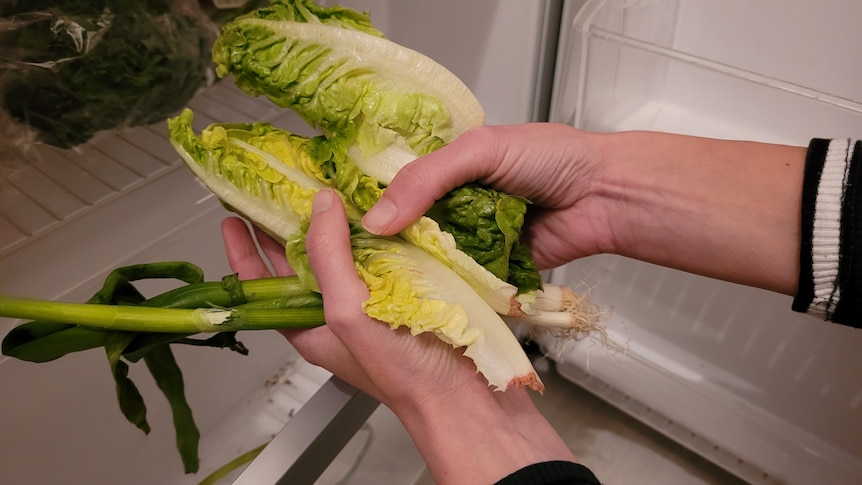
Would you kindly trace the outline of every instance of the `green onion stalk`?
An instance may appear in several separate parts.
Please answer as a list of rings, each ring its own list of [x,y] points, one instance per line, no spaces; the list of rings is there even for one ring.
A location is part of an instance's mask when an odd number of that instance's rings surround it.
[[[69,354],[103,347],[115,383],[119,407],[126,419],[145,433],[150,431],[143,397],[129,377],[129,364],[143,361],[170,405],[175,427],[177,446],[186,473],[195,473],[199,467],[198,449],[199,433],[184,393],[182,374],[171,349],[172,345],[181,344],[200,347],[226,348],[245,355],[249,350],[235,338],[237,331],[291,328],[309,328],[324,324],[321,295],[303,287],[298,277],[292,276],[240,281],[236,274],[226,276],[219,281],[205,281],[200,268],[187,262],[158,262],[117,268],[108,275],[101,289],[85,303],[70,303],[0,295],[0,317],[30,320],[13,328],[1,342],[4,355],[31,362],[49,362]],[[147,299],[135,286],[133,282],[151,279],[174,279],[186,284]]]
[[[237,307],[233,308],[202,308],[188,309],[70,303],[0,296],[0,316],[58,322],[108,330],[169,333],[208,333],[230,331],[313,327],[323,324],[321,308],[283,308],[266,309]]]

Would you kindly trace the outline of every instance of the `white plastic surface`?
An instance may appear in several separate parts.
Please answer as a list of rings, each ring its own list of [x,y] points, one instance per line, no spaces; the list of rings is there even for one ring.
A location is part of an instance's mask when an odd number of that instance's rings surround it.
[[[102,135],[74,151],[43,149],[28,169],[0,182],[0,293],[76,301],[86,300],[97,288],[108,271],[124,264],[166,259],[189,260],[203,267],[207,276],[215,279],[228,272],[217,226],[226,213],[182,165],[166,139],[164,124]],[[114,484],[195,483],[204,475],[183,478],[173,439],[168,407],[145,372],[133,366],[132,374],[150,407],[152,434],[146,437],[121,416],[115,402],[113,384],[103,352],[91,351],[46,364],[33,364],[0,357],[0,386],[3,395],[0,435],[6,444],[0,453],[0,483],[29,484],[60,483]],[[527,122],[532,117],[540,39],[541,4],[508,0],[425,2],[421,1],[347,0],[335,3],[372,12],[373,21],[392,39],[433,57],[461,77],[483,103],[491,123]],[[240,336],[252,352],[247,358],[225,351],[194,349],[178,352],[189,398],[202,432],[201,451],[203,472],[254,445],[268,433],[276,433],[292,407],[316,381],[302,365],[289,380],[301,389],[281,385],[279,395],[263,384],[295,355],[279,336],[253,333]],[[211,122],[270,121],[301,134],[309,131],[304,123],[265,100],[246,96],[226,81],[199,94],[192,103],[197,130]],[[370,422],[377,434],[365,468],[354,470],[355,484],[366,481],[385,468],[377,465],[398,462],[394,481],[401,484],[424,468],[392,416]],[[352,445],[319,482],[336,484],[356,459],[357,447]],[[0,339],[17,323],[0,319]],[[367,428],[356,442],[366,440]]]
[[[248,357],[226,350],[180,347],[174,349],[184,376],[186,394],[201,432],[202,475],[185,477],[176,450],[168,405],[142,364],[131,364],[131,375],[145,396],[152,433],[146,437],[120,414],[106,357],[99,349],[67,356],[49,363],[37,364],[0,357],[0,386],[3,390],[0,435],[5,443],[0,454],[0,483],[22,485],[52,483],[116,484],[196,483],[209,471],[266,440],[289,419],[290,409],[298,406],[325,381],[327,373],[303,363],[281,337],[269,332],[241,332],[238,337],[251,350]],[[42,148],[40,158],[0,186],[0,293],[81,302],[93,295],[109,270],[126,264],[170,260],[190,261],[202,267],[207,278],[214,281],[229,273],[218,225],[228,213],[184,166],[168,141],[165,124],[101,135],[74,152]],[[299,118],[262,100],[248,97],[226,80],[193,99],[197,130],[213,121],[269,121],[298,133],[310,130]],[[18,322],[0,318],[0,339]],[[269,384],[276,373],[285,378],[276,385]],[[144,291],[156,291],[161,285],[144,285]]]
[[[543,342],[560,361],[559,371],[574,381],[584,383],[615,404],[752,483],[859,483],[862,479],[862,331],[824,323],[790,311],[790,297],[702,278],[614,256],[595,256],[554,271],[553,280],[570,285],[585,282],[595,300],[611,310],[606,321],[616,352],[591,341],[558,348],[558,341]],[[811,137],[862,137],[862,62],[858,62],[862,33],[858,26],[862,4],[851,0],[817,2],[676,0],[672,1],[590,1],[564,28],[551,119],[594,131],[645,129],[706,136],[806,145]]]

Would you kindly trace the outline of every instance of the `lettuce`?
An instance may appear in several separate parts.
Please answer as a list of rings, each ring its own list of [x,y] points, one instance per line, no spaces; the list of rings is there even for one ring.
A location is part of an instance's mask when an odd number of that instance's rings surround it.
[[[468,184],[452,191],[440,199],[426,215],[436,221],[442,230],[453,235],[458,248],[473,258],[497,277],[517,287],[519,292],[524,293],[541,289],[541,278],[528,247],[520,242],[520,234],[527,208],[527,201],[520,197],[511,196],[476,184]]]
[[[3,60],[3,71],[0,77],[0,108],[9,118],[33,131],[37,141],[63,148],[71,148],[87,141],[100,131],[154,123],[179,112],[207,81],[211,64],[210,51],[217,29],[203,13],[168,0],[149,0],[138,2],[122,0],[53,0],[34,2],[0,2],[0,14],[4,26],[0,33],[0,56]]]
[[[499,314],[472,285],[448,265],[401,237],[376,237],[362,230],[360,220],[363,212],[342,194],[348,219],[351,224],[351,244],[359,275],[369,288],[370,297],[362,307],[367,314],[394,327],[405,326],[413,333],[431,332],[454,346],[465,347],[465,355],[474,360],[477,368],[494,388],[504,389],[513,384],[542,389],[542,385],[518,341]],[[255,145],[265,146],[254,134],[266,132],[269,127],[251,125],[249,130],[240,129],[242,125],[211,125],[198,136],[192,131],[193,113],[187,109],[180,116],[167,120],[170,140],[189,168],[227,205],[285,243],[286,256],[306,288],[317,289],[307,258],[304,240],[311,214],[310,208],[314,193],[328,185],[303,171],[302,167],[314,174],[322,174],[324,170],[313,168],[311,161],[313,141],[296,135],[283,136],[275,151],[288,158],[283,159]]]
[[[218,76],[230,75],[241,89],[254,96],[264,95],[278,105],[295,111],[323,134],[312,138],[299,137],[266,123],[212,124],[198,137],[191,131],[191,111],[168,121],[172,142],[198,177],[229,206],[285,243],[286,256],[307,288],[317,289],[306,255],[305,236],[313,193],[325,186],[336,188],[343,199],[351,226],[354,261],[371,294],[364,307],[366,313],[393,326],[408,326],[413,333],[430,332],[455,346],[461,346],[494,388],[504,389],[512,384],[543,388],[506,321],[521,321],[579,332],[584,321],[565,304],[571,290],[555,292],[560,298],[547,298],[529,249],[519,241],[528,202],[472,183],[458,188],[438,201],[430,212],[393,237],[373,237],[360,227],[361,215],[377,201],[398,170],[420,155],[436,150],[468,129],[483,124],[485,115],[475,97],[454,75],[429,58],[384,39],[371,24],[368,16],[338,7],[320,7],[307,0],[277,0],[269,7],[256,10],[225,25],[212,50]]]
[[[446,232],[454,237],[454,248],[465,253],[497,278],[514,285],[521,294],[541,288],[541,278],[529,250],[519,242],[519,238],[527,206],[526,199],[507,195],[473,183],[454,190],[438,201],[427,215],[439,225],[433,230]],[[308,175],[338,190],[358,208],[366,212],[378,199],[383,191],[382,183],[358,169],[338,138],[330,139],[322,136],[306,139],[266,123],[218,124],[233,136],[278,157],[287,164],[295,164]],[[298,157],[295,148],[301,142],[308,153]],[[421,246],[426,237],[412,241]],[[471,261],[470,267],[461,272],[475,272]],[[426,223],[425,230],[432,230]]]
[[[338,7],[318,7],[308,0],[276,1],[271,7],[261,9],[238,18],[224,26],[213,47],[213,58],[218,76],[231,75],[238,86],[253,96],[263,95],[279,106],[292,109],[313,126],[319,128],[330,138],[338,138],[364,173],[387,185],[398,169],[419,155],[428,153],[446,144],[468,129],[484,123],[484,112],[476,99],[457,77],[429,58],[385,39],[371,24],[367,16]]]
[[[475,97],[454,75],[429,58],[387,40],[372,26],[369,16],[338,7],[321,7],[308,0],[281,0],[266,8],[258,9],[225,25],[212,50],[218,76],[231,75],[239,87],[251,95],[264,95],[278,105],[293,110],[325,134],[310,141],[314,166],[305,166],[308,173],[338,189],[363,211],[371,207],[400,168],[419,156],[443,146],[463,132],[484,122],[484,112]],[[447,194],[428,214],[447,235],[435,239],[434,244],[446,250],[438,251],[446,264],[460,269],[458,274],[475,273],[474,264],[450,253],[457,248],[490,272],[475,281],[487,289],[497,311],[520,305],[510,301],[516,293],[530,293],[543,287],[529,248],[520,243],[519,238],[528,201],[473,184]],[[265,123],[240,127],[254,137],[253,145],[277,155],[291,144],[291,135]],[[415,244],[428,239],[413,232]],[[454,236],[454,247],[447,239]]]

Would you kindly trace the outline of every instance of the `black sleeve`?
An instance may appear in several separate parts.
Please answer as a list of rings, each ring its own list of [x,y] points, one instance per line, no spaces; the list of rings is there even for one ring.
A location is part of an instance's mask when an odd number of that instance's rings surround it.
[[[533,464],[523,468],[498,481],[496,485],[601,485],[593,473],[586,467],[578,463],[563,461],[550,461]]]
[[[802,193],[800,271],[798,289],[792,305],[793,310],[814,315],[825,320],[862,328],[862,140],[840,139],[813,139],[808,147]]]

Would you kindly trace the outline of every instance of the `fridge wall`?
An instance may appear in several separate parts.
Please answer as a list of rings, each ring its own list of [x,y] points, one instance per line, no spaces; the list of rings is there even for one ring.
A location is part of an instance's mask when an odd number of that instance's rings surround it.
[[[862,392],[856,371],[862,368],[862,332],[791,313],[789,297],[694,276],[614,256],[589,257],[554,271],[554,281],[582,285],[608,312],[609,345],[596,339],[572,344],[547,339],[544,344],[560,362],[558,370],[661,431],[753,483],[851,483],[862,477]],[[568,9],[562,30],[551,120],[594,131],[653,130],[705,136],[805,145],[814,137],[859,137],[862,131],[862,63],[855,61],[862,38],[854,24],[862,12],[859,2],[839,0],[826,2],[738,1],[607,1],[588,1],[583,9]]]

